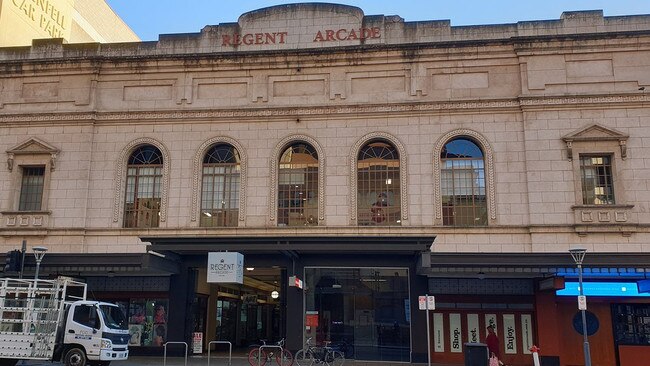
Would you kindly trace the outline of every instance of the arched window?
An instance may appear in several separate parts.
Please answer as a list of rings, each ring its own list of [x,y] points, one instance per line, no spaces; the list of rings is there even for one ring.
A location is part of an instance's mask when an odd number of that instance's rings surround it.
[[[146,228],[159,226],[160,216],[163,160],[162,154],[159,149],[151,145],[144,145],[135,149],[128,159],[126,183],[126,189],[124,215],[124,227],[129,228]]]
[[[400,216],[401,199],[400,194],[401,190],[400,183],[400,161],[398,151],[392,144],[379,140],[368,142],[360,149],[357,160],[357,212],[359,225],[400,225],[401,221]]]
[[[241,161],[238,151],[232,146],[228,144],[217,144],[208,151],[203,159],[202,172],[202,180],[200,225],[206,227],[230,227],[238,225],[241,167]]]
[[[443,225],[456,226],[486,226],[488,221],[487,209],[484,153],[477,143],[466,137],[458,137],[446,143],[441,152],[441,193]]]
[[[291,145],[283,152],[279,160],[278,183],[278,226],[305,226],[318,225],[319,171],[318,153],[310,144],[299,142]]]

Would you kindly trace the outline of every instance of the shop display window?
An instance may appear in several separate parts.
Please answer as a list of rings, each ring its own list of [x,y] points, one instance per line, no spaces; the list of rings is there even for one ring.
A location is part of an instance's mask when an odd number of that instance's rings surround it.
[[[408,269],[402,268],[305,268],[305,301],[304,338],[311,337],[314,343],[321,345],[328,340],[334,348],[344,353],[346,358],[362,360],[410,362],[410,314]]]
[[[650,345],[650,304],[613,304],[613,312],[614,332],[615,342],[620,345]]]
[[[168,318],[167,314],[168,304],[168,299],[132,299],[129,303],[129,332],[131,337],[129,342],[129,346],[147,346],[162,347],[167,338],[167,322]]]

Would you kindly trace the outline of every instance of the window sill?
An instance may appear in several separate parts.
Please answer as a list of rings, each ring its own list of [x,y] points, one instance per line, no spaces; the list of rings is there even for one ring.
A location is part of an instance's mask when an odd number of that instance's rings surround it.
[[[570,207],[574,210],[628,210],[633,209],[634,205],[617,204],[605,205],[586,205],[582,204],[584,205],[574,205]]]
[[[571,207],[574,212],[574,218],[576,225],[576,230],[581,236],[593,230],[588,227],[594,228],[598,227],[602,230],[614,232],[620,232],[625,236],[629,236],[631,229],[623,227],[636,223],[636,217],[635,213],[631,211],[635,205],[617,204],[611,205],[575,205]]]
[[[4,217],[0,225],[9,228],[19,227],[22,228],[42,228],[48,226],[49,218],[51,211],[2,211],[0,213]]]

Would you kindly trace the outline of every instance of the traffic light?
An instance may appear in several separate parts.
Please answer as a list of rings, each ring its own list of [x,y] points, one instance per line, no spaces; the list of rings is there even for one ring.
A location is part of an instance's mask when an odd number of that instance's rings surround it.
[[[21,267],[21,262],[22,256],[20,250],[14,250],[7,252],[5,259],[5,264],[4,271],[5,273],[10,272],[19,272]]]

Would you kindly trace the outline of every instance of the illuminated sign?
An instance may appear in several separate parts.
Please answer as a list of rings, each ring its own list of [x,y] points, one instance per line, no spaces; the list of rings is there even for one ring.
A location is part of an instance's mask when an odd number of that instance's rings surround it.
[[[636,282],[584,282],[584,295],[589,296],[606,296],[629,297],[650,297],[650,293],[639,293]],[[578,282],[566,282],[563,290],[556,291],[556,295],[561,296],[579,296],[579,287]]]
[[[296,276],[290,276],[289,279],[289,286],[292,287],[296,287],[300,289],[303,289],[303,281]]]

